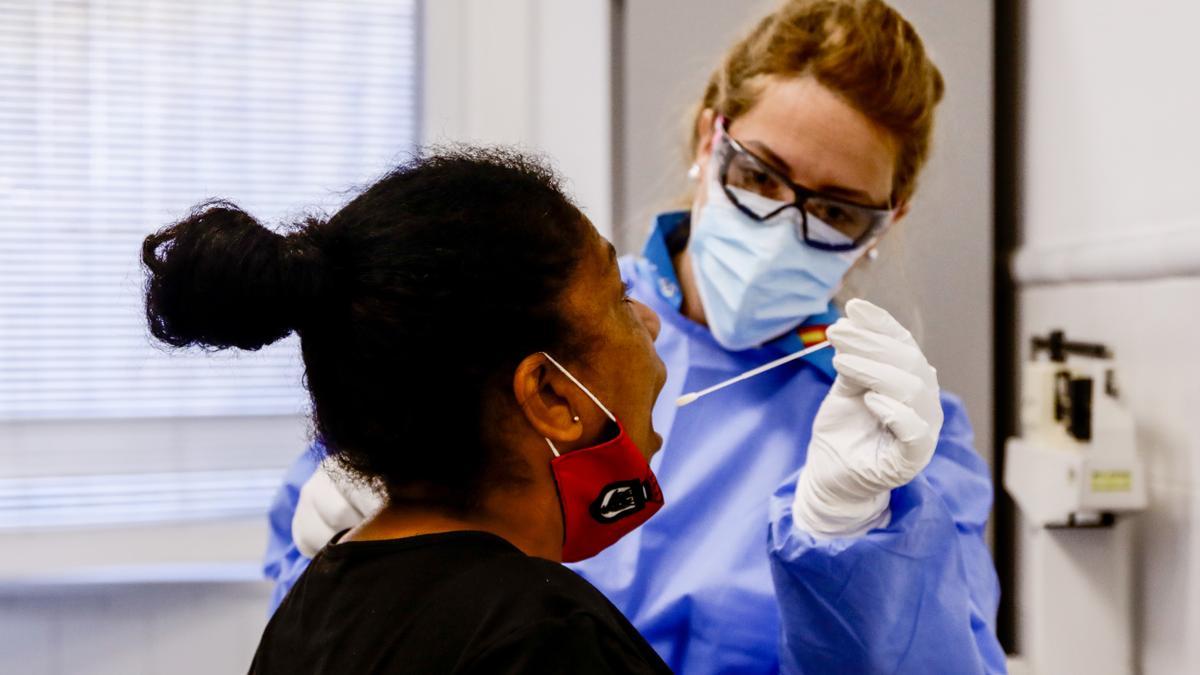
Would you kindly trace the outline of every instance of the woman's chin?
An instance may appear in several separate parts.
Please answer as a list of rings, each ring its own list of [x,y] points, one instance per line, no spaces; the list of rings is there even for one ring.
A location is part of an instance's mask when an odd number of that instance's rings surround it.
[[[663,439],[661,435],[652,429],[650,433],[650,442],[648,445],[647,459],[657,453],[663,447]]]

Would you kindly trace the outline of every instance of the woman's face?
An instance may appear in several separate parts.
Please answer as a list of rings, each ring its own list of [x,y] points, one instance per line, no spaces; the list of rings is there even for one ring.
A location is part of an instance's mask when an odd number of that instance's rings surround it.
[[[658,316],[645,305],[629,297],[620,276],[614,247],[590,227],[586,251],[572,283],[564,296],[564,309],[587,353],[556,355],[600,400],[622,422],[631,438],[648,458],[662,446],[662,438],[653,428],[651,412],[666,379],[666,368],[653,346],[660,327]],[[599,409],[578,414],[591,415],[597,421],[604,416]],[[596,429],[603,424],[586,425]]]
[[[730,122],[728,132],[752,153],[803,187],[859,204],[886,207],[891,197],[897,149],[891,135],[811,76],[787,78],[771,78],[766,81],[758,101],[750,110]],[[697,163],[701,173],[691,214],[695,223],[708,198],[710,162],[713,147],[713,113],[706,112],[700,121]]]

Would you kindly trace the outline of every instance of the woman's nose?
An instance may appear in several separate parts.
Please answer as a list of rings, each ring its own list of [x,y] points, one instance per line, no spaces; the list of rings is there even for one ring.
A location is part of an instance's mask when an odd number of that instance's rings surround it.
[[[650,308],[641,302],[635,301],[635,307],[637,311],[637,316],[650,333],[652,340],[656,340],[660,332],[661,324],[659,316]]]

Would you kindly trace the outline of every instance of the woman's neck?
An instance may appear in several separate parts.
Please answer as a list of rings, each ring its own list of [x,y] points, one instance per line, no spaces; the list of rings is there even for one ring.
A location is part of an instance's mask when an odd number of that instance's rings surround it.
[[[672,257],[682,296],[682,303],[680,309],[681,314],[701,325],[707,325],[705,316],[699,294],[695,273],[690,255],[686,247],[672,256]]]
[[[442,508],[428,503],[410,502],[391,503],[350,531],[341,541],[362,541],[396,539],[422,535],[461,531],[485,531],[501,537],[528,555],[558,562],[561,558],[563,535],[562,519],[556,491],[533,489],[527,484],[506,489],[498,488],[481,500],[478,508],[460,511]]]

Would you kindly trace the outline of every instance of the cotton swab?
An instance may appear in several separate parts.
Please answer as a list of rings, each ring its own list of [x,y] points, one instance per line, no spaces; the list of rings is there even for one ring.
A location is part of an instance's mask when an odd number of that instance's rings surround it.
[[[702,397],[731,385],[758,375],[785,364],[830,346],[830,341],[823,341],[812,346],[763,365],[730,379],[697,392],[688,393],[681,396],[676,401],[677,407],[683,407]]]

